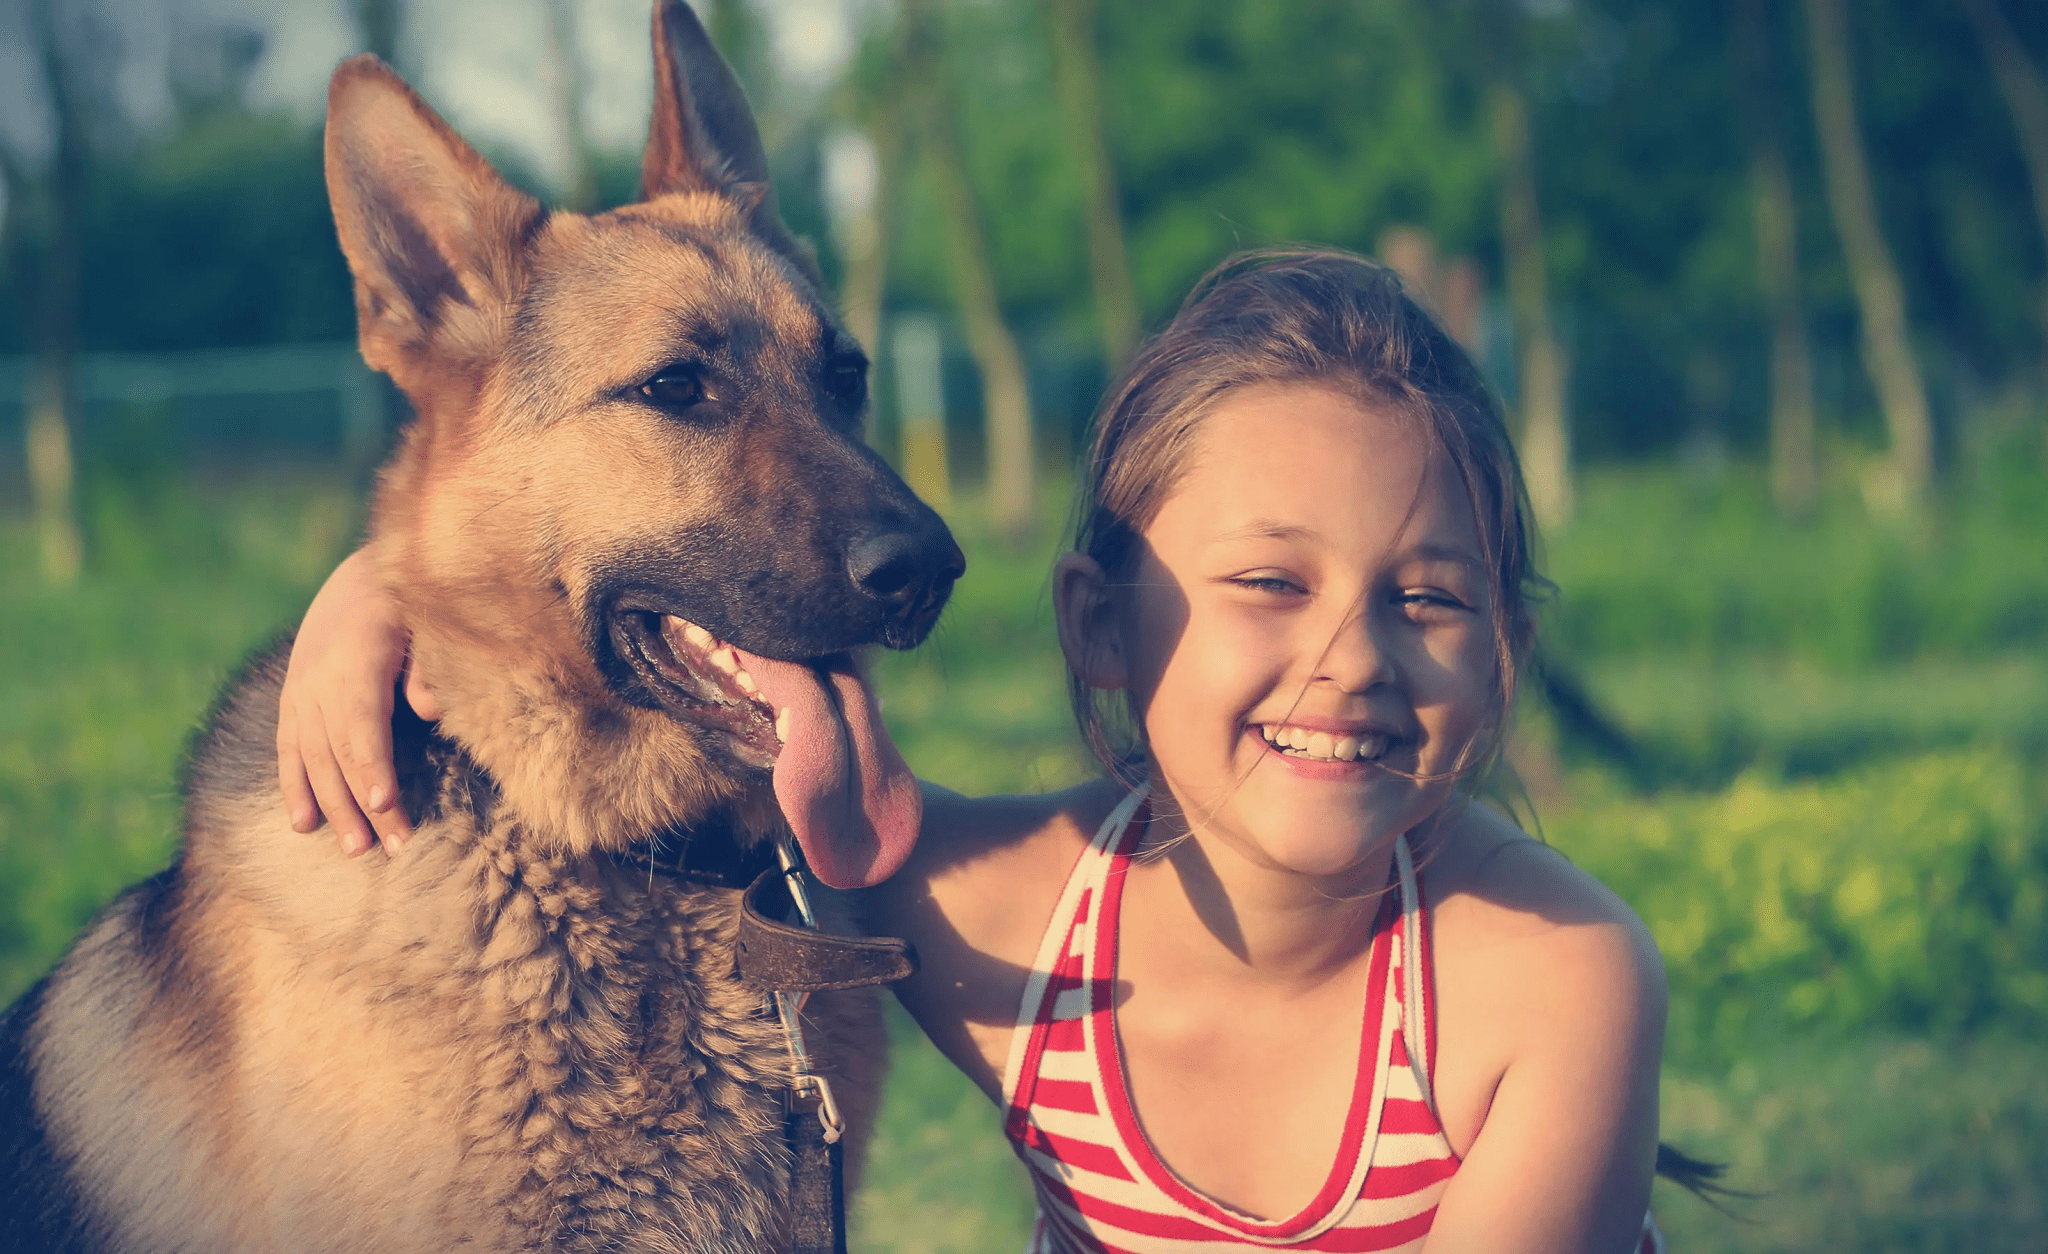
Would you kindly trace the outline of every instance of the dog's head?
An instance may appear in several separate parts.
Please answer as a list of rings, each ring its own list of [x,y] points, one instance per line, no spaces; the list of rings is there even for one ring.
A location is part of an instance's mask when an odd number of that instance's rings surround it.
[[[847,652],[864,644],[913,647],[929,632],[965,562],[944,525],[861,440],[868,360],[827,308],[813,263],[780,223],[755,122],[735,80],[685,3],[661,0],[655,11],[656,102],[637,203],[594,216],[550,212],[506,183],[385,66],[366,56],[343,63],[330,85],[326,169],[342,246],[355,279],[362,353],[410,397],[418,415],[379,482],[372,541],[415,630],[415,658],[445,705],[443,727],[491,771],[510,804],[573,847],[615,847],[727,804],[760,803],[770,780],[817,871],[830,882],[865,883],[894,871],[915,831],[916,790],[887,741]]]

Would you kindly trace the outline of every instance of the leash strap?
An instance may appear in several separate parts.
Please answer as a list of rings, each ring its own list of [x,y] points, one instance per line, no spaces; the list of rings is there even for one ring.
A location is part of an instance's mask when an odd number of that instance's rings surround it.
[[[760,845],[741,852],[730,839],[697,840],[698,832],[668,832],[613,858],[625,866],[704,887],[742,888],[736,938],[736,962],[739,981],[762,996],[779,1021],[790,1054],[791,1082],[783,1126],[790,1162],[790,1254],[847,1254],[843,1150],[844,1123],[829,1079],[812,1068],[800,1014],[809,993],[879,985],[904,978],[917,970],[916,954],[908,942],[897,938],[844,936],[819,931],[808,896],[802,859],[787,835],[775,841],[772,862]],[[797,923],[781,921],[794,912]]]
[[[820,1111],[805,1110],[795,1101],[785,1116],[785,1137],[793,1159],[789,1202],[791,1254],[846,1254],[843,1143],[835,1136],[828,1141]]]
[[[790,1190],[791,1254],[846,1254],[843,1142],[844,1123],[828,1077],[813,1070],[804,1039],[800,1013],[810,992],[880,984],[905,977],[915,970],[915,956],[906,942],[892,938],[839,937],[820,932],[808,898],[803,866],[792,841],[785,836],[775,844],[781,873],[764,872],[742,896],[738,952],[741,982],[767,990],[782,1026],[791,1060],[792,1080],[784,1132],[793,1165]],[[772,885],[781,884],[803,925],[779,923],[760,909]]]

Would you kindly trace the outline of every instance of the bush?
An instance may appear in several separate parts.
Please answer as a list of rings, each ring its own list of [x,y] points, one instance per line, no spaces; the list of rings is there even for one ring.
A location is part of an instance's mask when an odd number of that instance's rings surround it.
[[[1886,761],[1832,779],[1788,785],[1752,773],[1719,794],[1593,799],[1556,816],[1547,827],[1553,844],[1628,899],[1650,927],[1665,957],[1672,990],[1670,1057],[1710,1066],[1739,1056],[1756,1033],[1853,1033],[1875,1028],[1948,1032],[2002,1022],[2023,1028],[2048,1019],[2048,833],[2039,786],[2016,753],[1980,748]]]

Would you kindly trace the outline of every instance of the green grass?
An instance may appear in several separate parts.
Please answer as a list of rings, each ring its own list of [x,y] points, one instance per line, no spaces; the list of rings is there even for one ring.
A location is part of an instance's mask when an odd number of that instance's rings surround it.
[[[1678,490],[1674,476],[1589,475],[1581,520],[1550,549],[1563,590],[1556,636],[1611,715],[1673,767],[1684,786],[1645,795],[1569,754],[1539,795],[1548,837],[1629,897],[1659,934],[1677,988],[1665,1133],[1692,1151],[1728,1160],[1736,1186],[1769,1191],[1728,1218],[1678,1194],[1658,1197],[1678,1251],[2025,1249],[2047,1219],[2048,1069],[2025,1033],[2043,998],[2048,655],[2028,624],[2048,559],[2024,492],[1977,504],[1916,537],[1873,527],[1845,509],[1790,534],[1758,512],[1741,479],[1710,496]],[[169,856],[178,824],[175,767],[185,738],[236,661],[294,618],[354,533],[354,493],[317,475],[276,486],[170,490],[146,478],[95,493],[88,519],[93,566],[74,590],[44,589],[22,523],[0,525],[0,987],[10,997],[46,968],[91,910]],[[965,513],[957,520],[971,571],[932,643],[876,662],[888,718],[910,762],[929,779],[972,793],[1059,787],[1090,770],[1072,735],[1045,591],[1053,536],[1006,547]],[[1028,1191],[988,1103],[897,1015],[895,1065],[864,1191],[854,1202],[856,1248],[872,1252],[1019,1249],[1031,1215]],[[1540,711],[1531,750],[1544,756]]]
[[[1731,1071],[1710,1077],[1668,1073],[1663,1089],[1663,1133],[1692,1152],[1731,1163],[1731,1185],[1757,1194],[1718,1211],[1662,1181],[1652,1202],[1676,1254],[1759,1254],[1796,1251],[1867,1251],[1888,1254],[1983,1254],[2042,1250],[2048,1224],[2048,1091],[2038,1041],[1993,1035],[1943,1043],[1887,1036],[1850,1042],[1764,1042]]]
[[[10,1000],[47,967],[86,918],[123,886],[164,865],[175,845],[180,819],[174,781],[183,744],[239,659],[294,621],[354,534],[353,495],[315,481],[205,495],[170,494],[151,508],[129,501],[93,512],[96,563],[76,587],[59,591],[46,587],[36,573],[31,534],[18,520],[0,524],[0,657],[0,883],[0,995]]]

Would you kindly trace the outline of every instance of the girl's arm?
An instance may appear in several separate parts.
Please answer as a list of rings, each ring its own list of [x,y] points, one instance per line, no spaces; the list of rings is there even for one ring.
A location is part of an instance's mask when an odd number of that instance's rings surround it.
[[[1478,1250],[1532,1254],[1620,1254],[1638,1249],[1649,1198],[1657,1141],[1659,1068],[1665,1022],[1666,988],[1661,958],[1640,920],[1604,887],[1532,841],[1520,841],[1493,859],[1456,905],[1446,900],[1435,935],[1452,940],[1451,908],[1459,909],[1460,955],[1439,944],[1436,976],[1441,1000],[1456,994],[1453,979],[1467,986],[1461,1018],[1480,1015],[1496,1024],[1498,1055],[1505,1060],[1489,1098],[1480,1092],[1479,1127],[1442,1198],[1426,1248],[1433,1252]],[[1472,1107],[1446,1114],[1469,1127]]]
[[[402,845],[411,833],[409,821],[398,801],[391,737],[395,682],[406,661],[410,635],[367,550],[357,550],[339,565],[315,596],[296,634],[280,699],[277,742],[281,791],[295,831],[312,832],[325,816],[344,852],[355,857],[379,840],[389,849]],[[407,678],[407,699],[424,719],[439,717],[431,692],[415,673]]]

